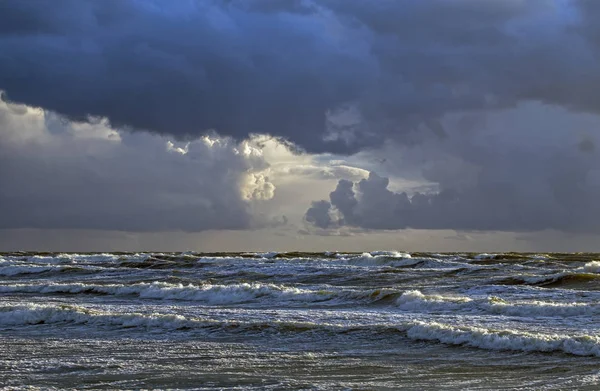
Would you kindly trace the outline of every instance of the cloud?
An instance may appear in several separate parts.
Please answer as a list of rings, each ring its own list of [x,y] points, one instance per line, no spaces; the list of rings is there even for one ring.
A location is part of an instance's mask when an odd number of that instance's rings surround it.
[[[446,134],[439,121],[444,115],[458,111],[512,107],[524,100],[534,100],[583,111],[598,112],[600,71],[597,66],[599,41],[595,22],[599,11],[592,1],[567,2],[556,0],[506,1],[447,0],[413,1],[312,0],[214,1],[57,0],[53,2],[5,0],[0,6],[0,86],[12,100],[51,110],[82,122],[90,115],[109,119],[112,128],[131,127],[183,139],[194,139],[212,129],[223,135],[243,139],[254,133],[269,134],[290,140],[309,151],[351,153],[369,147],[377,147],[389,138],[410,145],[415,132],[443,138]]]
[[[485,123],[478,123],[475,134],[464,128],[463,115],[450,116],[442,120],[449,137],[443,139],[430,139],[413,146],[395,144],[374,153],[390,164],[380,167],[395,177],[420,175],[432,185],[427,192],[408,188],[391,191],[389,178],[371,172],[368,178],[357,181],[340,180],[326,203],[315,203],[308,211],[304,220],[320,228],[338,229],[341,225],[371,230],[422,229],[448,229],[462,231],[533,231],[552,230],[576,233],[600,233],[600,159],[594,147],[599,141],[600,115],[575,114],[558,107],[529,103],[501,112],[488,113]],[[330,218],[337,213],[339,218]]]
[[[58,0],[54,2],[7,0],[0,2],[0,88],[6,92],[4,101],[0,115],[0,178],[3,182],[0,199],[11,227],[77,227],[127,230],[241,228],[280,223],[269,212],[283,210],[324,231],[416,228],[485,231],[527,231],[599,232],[600,165],[599,136],[600,31],[596,24],[600,11],[595,1],[417,0],[240,0],[214,1]],[[307,153],[291,153],[295,146],[306,149]]]
[[[297,231],[293,223],[302,221],[305,204],[342,178],[359,180],[368,176],[368,172],[342,160],[340,156],[297,153],[275,138],[259,135],[242,141],[220,136],[215,133],[186,141],[176,141],[172,137],[146,133],[115,130],[105,118],[90,118],[85,122],[72,122],[47,110],[0,100],[0,212],[3,216],[0,229],[75,229],[150,232],[277,228]]]
[[[330,215],[331,204],[324,200],[319,201],[314,201],[311,206],[306,212],[305,217],[306,221],[313,224],[317,227],[322,228],[329,228],[332,224],[333,221]]]
[[[279,174],[287,174],[310,177],[317,179],[327,179],[348,178],[354,180],[358,180],[368,176],[368,171],[357,167],[354,167],[343,164],[333,164],[335,163],[324,164],[321,162],[314,162],[311,164],[298,164],[285,167],[279,170]]]
[[[47,111],[0,101],[0,229],[18,228],[67,229],[93,229],[143,232],[174,231],[196,232],[211,229],[244,229],[272,225],[272,221],[253,213],[253,205],[274,196],[274,186],[264,173],[269,169],[261,150],[247,141],[236,143],[230,139],[217,136],[204,136],[185,143],[175,142],[165,137],[146,133],[130,133],[113,130],[104,119],[93,119],[86,123],[68,122]]]
[[[196,137],[213,128],[223,135],[243,139],[252,133],[268,133],[289,138],[301,145],[318,149],[319,131],[324,126],[326,110],[355,96],[371,68],[368,58],[361,58],[361,45],[349,45],[351,37],[335,38],[326,15],[289,12],[282,13],[261,3],[198,1],[181,2],[161,1],[60,1],[56,3],[34,2],[26,4],[16,1],[3,2],[0,23],[4,26],[0,36],[0,75],[0,86],[10,99],[51,110],[77,120],[84,120],[90,115],[108,118],[114,127],[128,126],[181,137]]]

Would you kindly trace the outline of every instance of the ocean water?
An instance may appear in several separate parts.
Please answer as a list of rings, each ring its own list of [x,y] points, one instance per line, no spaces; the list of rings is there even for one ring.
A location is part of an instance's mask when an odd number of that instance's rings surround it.
[[[331,253],[255,253],[239,254],[161,253],[67,254],[49,253],[0,253],[0,390],[125,389],[263,390],[426,390],[430,389],[467,390],[513,389],[526,390],[600,390],[600,254],[450,254],[374,252],[359,254]]]

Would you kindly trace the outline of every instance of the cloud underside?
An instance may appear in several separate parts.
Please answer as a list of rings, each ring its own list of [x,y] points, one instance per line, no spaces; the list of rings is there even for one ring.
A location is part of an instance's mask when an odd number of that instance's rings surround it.
[[[268,165],[263,159],[261,151],[245,142],[237,143],[222,137],[203,137],[186,143],[175,144],[161,136],[139,133],[117,132],[101,120],[93,124],[65,121],[51,113],[25,106],[8,104],[0,101],[0,212],[0,228],[95,229],[145,232],[150,231],[185,231],[194,232],[209,229],[245,229],[258,227],[267,223],[252,215],[251,203],[256,200],[267,199],[273,196],[274,187],[263,174]]]
[[[594,1],[564,1],[550,0],[514,1],[437,0],[425,1],[300,0],[162,1],[109,0],[105,1],[79,0],[36,1],[6,0],[0,4],[0,88],[4,89],[9,99],[48,109],[79,121],[87,120],[89,115],[107,118],[114,128],[128,127],[192,139],[210,129],[242,140],[252,133],[269,134],[287,139],[310,152],[355,152],[391,139],[410,143],[413,132],[423,128],[439,136],[445,132],[438,122],[442,116],[453,111],[513,107],[521,100],[534,100],[582,111],[598,112],[600,105],[598,54],[600,34],[595,22],[600,13]]]
[[[0,220],[0,228],[66,228],[134,231],[200,231],[214,229],[251,229],[284,223],[282,209],[297,214],[302,231],[336,235],[363,230],[448,229],[463,231],[537,231],[600,232],[600,136],[600,55],[599,1],[415,0],[261,0],[197,1],[72,0],[40,1],[0,0]],[[270,135],[286,154],[263,148],[255,135]],[[298,151],[295,156],[283,144]]]
[[[316,227],[330,229],[349,227],[368,229],[441,229],[495,231],[533,231],[550,229],[568,232],[600,233],[600,156],[597,150],[600,140],[600,116],[575,114],[560,108],[530,103],[511,109],[479,116],[464,115],[443,120],[448,135],[443,139],[425,138],[417,145],[411,146],[392,144],[375,155],[384,162],[378,168],[393,178],[417,173],[437,188],[428,190],[391,188],[389,179],[373,171],[368,178],[356,181],[341,180],[327,199],[314,202],[305,214],[305,220]],[[465,126],[470,121],[475,127]]]
[[[411,197],[405,192],[398,193],[388,190],[388,178],[382,177],[372,172],[368,178],[355,183],[347,180],[340,180],[335,190],[330,193],[330,200],[314,201],[305,214],[305,220],[316,227],[324,229],[338,229],[344,227],[351,227],[370,230],[429,229],[439,230],[448,229],[459,231],[509,231],[514,232],[527,231],[556,230],[570,232],[589,232],[600,233],[600,225],[598,209],[596,205],[600,193],[598,187],[592,199],[589,194],[566,195],[580,190],[576,188],[561,190],[570,203],[565,206],[546,194],[540,194],[538,199],[528,199],[511,191],[511,187],[490,183],[488,188],[483,186],[462,193],[447,191],[431,194],[414,193]]]

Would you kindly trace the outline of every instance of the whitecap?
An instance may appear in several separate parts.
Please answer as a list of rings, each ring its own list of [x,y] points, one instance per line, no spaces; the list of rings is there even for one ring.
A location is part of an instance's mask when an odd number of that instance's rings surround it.
[[[588,356],[600,356],[600,337],[591,335],[583,335],[575,336],[556,334],[547,334],[501,329],[496,330],[481,327],[467,326],[458,326],[432,322],[416,321],[405,329],[408,337],[416,340],[437,341],[442,343],[454,345],[461,345],[492,350],[506,350],[532,352],[551,352],[558,351],[575,355]]]
[[[560,302],[533,300],[508,301],[494,296],[479,298],[472,298],[464,296],[443,295],[431,294],[427,295],[417,290],[411,290],[403,293],[396,301],[398,308],[405,311],[422,312],[472,312],[489,313],[501,315],[523,317],[563,317],[600,315],[600,304],[596,303],[574,302]]]

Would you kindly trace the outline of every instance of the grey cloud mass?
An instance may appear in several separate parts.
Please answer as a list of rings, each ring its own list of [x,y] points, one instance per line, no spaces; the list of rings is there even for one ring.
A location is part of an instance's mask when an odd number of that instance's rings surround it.
[[[145,133],[118,132],[108,127],[104,120],[91,124],[63,121],[54,114],[24,106],[10,104],[0,101],[0,229],[29,228],[52,229],[91,229],[141,232],[174,231],[194,232],[211,229],[245,229],[263,226],[269,223],[252,214],[251,205],[253,201],[272,197],[273,185],[261,174],[268,166],[260,152],[246,143],[237,144],[228,139],[215,137],[200,138],[184,144],[174,144],[164,137]]]
[[[337,228],[345,226],[376,230],[380,229],[393,230],[410,228],[419,229],[451,229],[461,231],[537,231],[549,229],[572,232],[600,232],[600,214],[596,204],[600,192],[597,187],[592,199],[589,193],[581,193],[581,185],[585,179],[577,176],[567,181],[574,186],[560,189],[550,196],[537,190],[532,190],[539,198],[524,198],[510,184],[483,182],[470,192],[462,192],[447,190],[431,194],[416,193],[409,197],[406,192],[396,193],[388,189],[388,178],[382,177],[372,172],[368,179],[364,179],[356,183],[340,180],[337,187],[330,195],[330,200],[315,201],[306,213],[305,220],[320,228]],[[336,219],[331,216],[334,211],[340,214],[341,218]]]
[[[76,120],[86,120],[89,115],[108,118],[114,128],[127,127],[192,139],[212,128],[220,134],[242,139],[253,133],[269,134],[287,139],[312,152],[354,152],[392,139],[410,144],[413,131],[428,131],[443,137],[439,121],[446,113],[465,110],[513,107],[521,100],[536,100],[578,110],[597,112],[600,106],[597,28],[594,22],[600,15],[594,1],[533,0],[529,1],[473,0],[390,1],[335,0],[121,1],[68,0],[40,1],[5,0],[0,3],[0,89],[5,90],[9,99],[51,110]],[[356,111],[356,122],[341,124],[331,121],[332,113],[346,112],[350,108]]]
[[[463,231],[536,231],[549,229],[577,233],[600,233],[600,27],[600,2],[593,0],[206,0],[4,0],[0,2],[0,213],[0,228],[77,228],[134,231],[232,229],[251,228],[266,224],[253,209],[254,201],[276,199],[260,204],[265,216],[285,204],[307,223],[329,236],[350,229],[447,229]],[[270,162],[247,141],[256,134],[308,151],[282,163],[274,153],[272,172],[288,185],[301,177],[314,182],[340,180],[329,196],[300,187],[305,199],[298,201],[290,190],[285,200],[273,196],[274,186],[267,177]]]
[[[340,180],[328,200],[316,202],[306,211],[305,220],[318,227],[335,229],[345,226],[367,229],[441,229],[491,231],[538,231],[551,229],[565,232],[600,233],[600,156],[595,149],[599,142],[600,116],[575,114],[556,107],[530,103],[517,108],[488,114],[483,123],[472,120],[474,135],[466,125],[465,116],[443,120],[448,136],[443,139],[431,138],[421,140],[419,146],[390,145],[388,151],[379,151],[378,156],[384,156],[386,164],[379,167],[393,176],[400,176],[416,172],[438,188],[434,191],[392,191],[388,178],[371,172],[368,178],[357,181]]]

